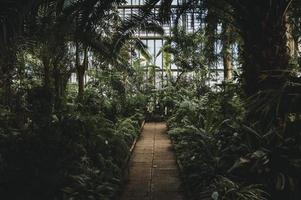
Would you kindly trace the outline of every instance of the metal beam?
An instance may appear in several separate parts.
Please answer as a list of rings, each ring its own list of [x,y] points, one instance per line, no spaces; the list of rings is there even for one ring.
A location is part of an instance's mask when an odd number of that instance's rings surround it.
[[[124,4],[126,5],[121,5],[117,7],[120,9],[140,9],[144,7],[144,5],[134,5]],[[180,8],[184,7],[181,5],[171,5],[172,10],[173,9]],[[158,8],[162,7],[160,5],[156,5],[151,8]]]

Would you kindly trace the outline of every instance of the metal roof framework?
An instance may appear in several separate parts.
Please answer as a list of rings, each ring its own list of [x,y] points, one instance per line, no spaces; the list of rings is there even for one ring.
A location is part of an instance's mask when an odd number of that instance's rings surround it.
[[[178,17],[174,14],[171,18],[170,22],[166,24],[163,24],[163,28],[165,33],[164,35],[159,35],[159,34],[141,31],[137,32],[134,37],[138,37],[142,42],[148,46],[148,49],[153,59],[152,61],[154,65],[158,66],[157,72],[156,79],[163,81],[157,81],[156,87],[162,87],[164,83],[163,79],[166,76],[165,71],[163,68],[164,59],[162,54],[158,54],[164,44],[167,38],[171,36],[174,25],[174,20]],[[179,25],[183,28],[189,33],[193,33],[199,29],[202,24],[199,14],[194,9],[185,13],[180,17],[179,21]],[[138,12],[138,11],[144,4],[144,0],[127,0],[127,3],[118,7],[120,15],[123,19],[130,18],[133,14]],[[173,0],[171,8],[173,10],[181,8],[181,6],[186,0]],[[173,77],[177,77],[181,72],[179,68],[173,64],[171,64],[170,69],[172,73]],[[160,5],[155,5],[153,11],[156,15],[159,11]],[[140,57],[141,55],[137,51],[137,57],[133,56],[131,62]],[[222,71],[221,69],[216,71]],[[177,12],[172,12],[173,13]]]

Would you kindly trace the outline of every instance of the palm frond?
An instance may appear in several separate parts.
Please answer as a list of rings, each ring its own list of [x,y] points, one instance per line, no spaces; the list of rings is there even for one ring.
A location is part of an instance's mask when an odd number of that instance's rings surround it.
[[[151,56],[148,50],[146,49],[148,48],[147,45],[144,44],[140,39],[136,38],[135,40],[134,38],[134,46],[141,54],[147,61],[150,61],[151,60]]]

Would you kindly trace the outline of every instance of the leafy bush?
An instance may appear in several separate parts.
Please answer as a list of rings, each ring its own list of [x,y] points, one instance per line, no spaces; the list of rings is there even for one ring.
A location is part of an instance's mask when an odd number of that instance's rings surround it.
[[[66,107],[68,108],[58,116],[49,110],[52,106],[46,107],[48,115],[41,111],[43,103],[50,103],[41,98],[36,98],[35,94],[39,94],[39,90],[35,90],[32,94],[33,95],[28,123],[28,125],[18,129],[8,122],[13,116],[9,111],[1,112],[0,147],[0,196],[5,199],[28,200],[40,199],[49,200],[57,199],[66,200],[74,199],[75,200],[98,199],[100,200],[111,199],[118,193],[123,175],[123,167],[129,155],[129,150],[133,141],[137,136],[139,132],[139,124],[135,115],[131,118],[117,118],[116,123],[108,119],[108,114],[104,114],[102,110],[106,110],[103,99],[90,93],[86,93],[82,104],[73,103]]]
[[[293,200],[300,199],[300,175],[301,167],[300,156],[301,152],[300,143],[301,139],[300,130],[300,119],[299,115],[293,113],[289,114],[281,127],[272,126],[268,129],[261,127],[263,123],[252,123],[244,119],[245,112],[238,94],[232,89],[236,86],[223,85],[216,90],[210,91],[197,98],[192,96],[185,96],[177,98],[174,111],[169,120],[169,134],[174,142],[178,160],[179,160],[182,166],[183,179],[187,187],[192,199],[212,198],[217,199],[271,199],[276,200],[289,199]]]
[[[217,199],[230,200],[234,200],[232,199],[239,200],[267,200],[267,196],[266,192],[262,189],[262,186],[258,185],[250,185],[246,186],[240,185],[225,177],[220,176],[213,180],[213,187],[215,191],[211,194],[212,199],[217,200]]]

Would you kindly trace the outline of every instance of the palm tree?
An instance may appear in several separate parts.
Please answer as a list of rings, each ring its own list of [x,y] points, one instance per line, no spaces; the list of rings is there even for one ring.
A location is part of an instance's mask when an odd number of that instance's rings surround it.
[[[232,52],[231,45],[233,42],[232,38],[230,37],[233,35],[231,31],[231,25],[224,23],[222,26],[222,53],[224,69],[224,80],[229,81],[233,79],[233,74],[232,57]]]
[[[292,2],[292,0],[269,1],[267,0],[261,1],[257,0],[253,1],[248,0],[246,1],[240,1],[228,0],[227,2],[230,4],[233,10],[233,17],[238,28],[243,41],[243,55],[244,61],[243,65],[246,94],[250,96],[261,90],[272,89],[279,89],[282,85],[285,79],[284,76],[289,67],[289,58],[287,49],[286,26],[286,16]]]
[[[280,0],[276,1],[266,0],[220,0],[216,1],[202,0],[188,0],[185,5],[190,5],[190,7],[186,7],[186,9],[190,9],[195,5],[203,6],[203,9],[208,10],[207,15],[209,18],[212,11],[217,16],[219,21],[226,23],[231,23],[237,30],[242,40],[243,48],[243,65],[245,92],[249,96],[251,96],[262,90],[280,88],[283,83],[286,79],[284,75],[288,76],[286,73],[289,68],[289,57],[287,49],[287,38],[285,37],[287,28],[286,16],[291,8],[292,3],[298,2],[294,0]],[[168,8],[169,1],[161,1],[165,4],[164,8]]]
[[[122,24],[117,12],[117,6],[124,2],[120,0],[108,0],[104,1],[96,0],[76,0],[72,1],[68,0],[35,1],[31,0],[21,1],[1,1],[0,18],[0,45],[1,54],[0,58],[1,72],[0,83],[4,86],[5,94],[7,98],[6,102],[10,102],[11,91],[10,87],[17,60],[16,55],[21,44],[23,49],[28,49],[31,54],[35,54],[42,62],[43,85],[47,88],[55,87],[57,100],[63,95],[64,88],[69,77],[72,72],[76,71],[78,76],[78,83],[79,99],[82,98],[84,90],[84,79],[88,64],[88,52],[95,51],[103,56],[101,57],[112,65],[124,65],[125,61],[123,57],[119,55],[120,50],[130,39],[135,47],[142,51],[146,48],[138,38],[132,38],[133,33],[139,27],[143,27],[162,32],[162,28],[153,20],[152,22],[150,17],[153,13],[148,10],[143,10],[145,17],[134,16],[130,19],[125,20]],[[75,63],[73,68],[62,63],[64,55],[69,56],[71,50],[67,48],[71,46],[75,51],[74,56],[75,60],[71,61],[69,57],[69,63]],[[83,54],[83,59],[79,59],[81,54]],[[26,40],[26,46],[22,44]]]

